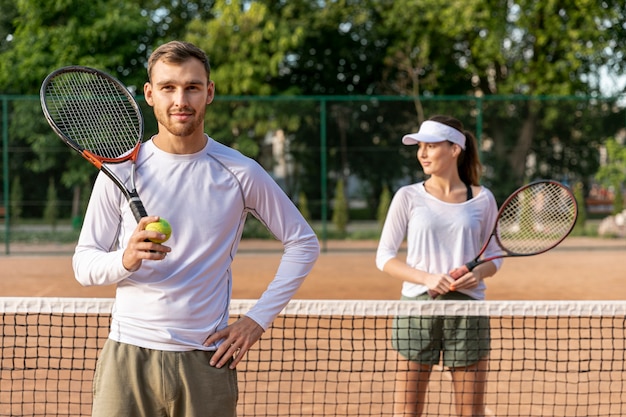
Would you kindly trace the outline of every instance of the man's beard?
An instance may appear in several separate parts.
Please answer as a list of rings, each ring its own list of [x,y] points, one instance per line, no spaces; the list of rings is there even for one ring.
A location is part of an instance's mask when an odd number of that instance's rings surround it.
[[[191,135],[202,123],[202,119],[196,118],[196,113],[191,113],[193,117],[192,119],[185,123],[179,123],[173,122],[171,117],[169,113],[164,117],[157,117],[157,121],[165,127],[172,135],[181,137],[185,137]]]

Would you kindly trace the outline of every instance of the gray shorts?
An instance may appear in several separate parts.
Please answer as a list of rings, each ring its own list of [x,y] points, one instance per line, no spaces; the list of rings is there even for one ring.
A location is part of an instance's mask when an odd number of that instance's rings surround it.
[[[392,328],[392,347],[407,359],[425,365],[434,365],[442,361],[444,366],[451,367],[466,367],[474,364],[489,354],[490,346],[490,328],[489,317],[479,316],[399,316],[394,318]],[[452,292],[438,298],[450,300],[471,300],[470,297],[458,292]],[[430,295],[422,294],[416,297],[408,297],[402,296],[402,300],[430,300]]]
[[[180,352],[153,350],[122,343],[107,339],[97,363],[93,386],[93,417],[154,417],[167,415],[174,417],[210,416],[215,417],[235,417],[238,394],[236,370],[231,370],[226,366],[219,369],[208,364],[213,352],[195,350]]]

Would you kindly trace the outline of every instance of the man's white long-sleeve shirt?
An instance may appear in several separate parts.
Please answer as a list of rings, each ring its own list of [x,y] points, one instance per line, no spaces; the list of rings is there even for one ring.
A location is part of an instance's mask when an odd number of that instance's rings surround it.
[[[196,154],[178,155],[163,152],[150,140],[142,145],[137,162],[136,184],[139,195],[148,213],[168,220],[172,227],[172,236],[165,244],[173,249],[162,261],[145,260],[139,270],[130,273],[122,265],[123,251],[137,223],[124,196],[108,177],[100,173],[95,183],[73,260],[76,279],[83,285],[117,285],[109,338],[117,341],[152,349],[179,351],[198,349],[215,350],[216,346],[205,347],[201,344],[212,333],[227,326],[232,286],[231,264],[236,253],[248,212],[259,219],[284,246],[284,251],[274,279],[247,316],[266,329],[293,296],[319,256],[319,243],[313,231],[287,196],[259,164],[234,150],[209,138],[206,147]],[[111,165],[123,180],[130,177],[130,164]]]

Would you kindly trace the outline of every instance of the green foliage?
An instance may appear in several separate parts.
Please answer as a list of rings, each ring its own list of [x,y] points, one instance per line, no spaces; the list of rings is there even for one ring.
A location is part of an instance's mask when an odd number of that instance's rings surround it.
[[[310,223],[312,219],[311,213],[310,213],[308,205],[308,200],[305,193],[300,191],[298,199],[298,207],[303,217]]]
[[[572,171],[584,178],[593,175],[599,118],[587,114],[590,110],[576,103],[568,109],[554,105],[551,110],[541,102],[488,102],[490,95],[522,94],[536,96],[587,94],[600,95],[600,84],[594,76],[597,68],[606,65],[618,73],[622,73],[626,63],[612,45],[623,43],[626,33],[623,28],[624,11],[618,2],[600,3],[579,0],[567,3],[539,0],[523,0],[512,3],[501,0],[460,0],[451,2],[396,0],[392,2],[380,2],[376,6],[391,37],[386,62],[387,85],[395,92],[415,97],[414,113],[415,125],[434,113],[426,100],[429,95],[465,94],[487,99],[479,104],[483,126],[487,128],[490,150],[487,166],[491,168],[487,180],[494,183],[497,196],[502,198],[530,178],[544,177],[557,178]],[[468,110],[447,109],[445,113],[455,115],[465,122],[473,119]],[[623,124],[623,115],[617,115],[617,131]],[[533,157],[537,163],[529,169],[528,157]],[[487,106],[494,106],[496,111],[488,112]]]
[[[11,225],[18,225],[22,216],[23,192],[19,175],[15,176],[12,182],[10,196],[10,219]]]
[[[615,189],[613,204],[612,214],[615,215],[621,213],[624,209],[624,201],[623,196],[622,183],[616,182],[614,185],[614,191]]]
[[[417,128],[422,119],[436,113],[456,114],[472,132],[481,129],[487,173],[485,180],[500,200],[523,182],[537,177],[587,179],[598,171],[598,145],[624,125],[624,115],[619,103],[548,99],[554,95],[601,96],[596,68],[611,68],[612,73],[624,73],[626,62],[614,45],[625,45],[624,4],[614,2],[518,0],[455,0],[449,3],[435,0],[374,0],[319,2],[304,1],[228,0],[151,1],[125,0],[0,1],[0,94],[33,94],[31,103],[12,103],[9,132],[11,149],[19,149],[10,160],[10,175],[19,175],[29,194],[45,193],[47,176],[58,178],[58,197],[65,200],[75,187],[85,187],[94,177],[93,167],[63,148],[43,119],[36,97],[43,78],[54,68],[71,64],[89,65],[107,70],[140,92],[146,77],[145,64],[152,49],[170,39],[188,39],[209,52],[218,95],[207,111],[207,134],[255,159],[267,158],[264,141],[267,132],[283,129],[288,140],[297,178],[288,180],[289,191],[302,190],[311,198],[314,213],[320,212],[321,176],[351,175],[363,181],[368,207],[375,207],[384,185],[419,177],[414,151],[399,144],[402,135]],[[341,99],[319,101],[297,98],[292,101],[248,99],[248,97],[317,96],[343,95]],[[326,140],[326,172],[321,172],[319,146],[323,130]],[[492,95],[531,95],[538,100],[504,100]],[[391,104],[372,95],[411,97]],[[146,132],[154,132],[156,125],[147,116]],[[460,99],[437,102],[440,95],[455,96]],[[328,112],[325,125],[319,123],[322,109]]]
[[[622,183],[626,182],[626,147],[618,142],[615,138],[611,137],[606,140],[604,144],[606,151],[606,161],[598,170],[596,174],[596,179],[604,185],[608,187],[612,186],[617,183]]]
[[[91,184],[85,184],[81,190],[80,193],[80,215],[84,214],[87,208],[88,204],[91,194],[92,189]]]
[[[251,215],[248,215],[245,223],[243,232],[242,237],[248,239],[269,239],[274,238],[268,230],[258,219]]]
[[[275,93],[271,81],[278,76],[281,68],[285,61],[286,54],[298,46],[304,33],[305,28],[294,26],[289,20],[281,19],[281,15],[273,14],[267,6],[261,2],[255,1],[248,3],[249,7],[241,7],[244,2],[237,0],[217,0],[213,8],[217,19],[205,20],[194,20],[189,24],[186,39],[198,45],[206,51],[215,65],[212,71],[212,77],[216,84],[219,93],[233,95],[267,95]]]
[[[96,0],[87,2],[80,0],[73,0],[42,2],[38,0],[23,0],[15,2],[16,12],[15,26],[10,47],[0,53],[0,85],[5,93],[38,93],[39,87],[47,74],[57,67],[74,64],[93,66],[129,77],[132,73],[144,72],[142,60],[138,59],[138,53],[142,48],[141,42],[149,32],[149,20],[137,1],[113,0]]]
[[[231,145],[235,149],[236,149],[243,154],[251,158],[255,158],[258,156],[260,147],[258,143],[251,138],[247,136],[242,136],[240,139]]]
[[[574,230],[578,235],[584,235],[587,220],[587,216],[585,200],[582,182],[578,182],[574,185],[573,190],[574,196],[578,206],[578,214]]]
[[[343,179],[339,179],[336,184],[334,198],[334,202],[332,218],[332,222],[337,232],[341,235],[345,235],[347,232],[347,227],[349,219],[349,212],[348,203],[344,189],[344,183]]]
[[[385,185],[381,194],[379,203],[377,211],[377,221],[380,228],[382,229],[388,212],[391,201],[391,193],[388,186]]]
[[[18,229],[11,232],[10,238],[11,242],[17,242],[31,244],[40,244],[42,243],[47,244],[54,243],[59,244],[74,243],[77,241],[79,234],[79,230],[65,230],[60,228],[57,230],[22,230]]]
[[[0,0],[0,10],[2,11],[0,14],[0,53],[5,50],[10,46],[12,35],[15,29],[15,19],[17,15],[16,0]]]
[[[53,178],[50,178],[48,187],[46,204],[44,210],[43,218],[46,224],[51,225],[55,229],[58,221],[59,213],[59,205],[55,183]]]
[[[276,91],[275,83],[288,54],[299,47],[305,28],[295,26],[291,20],[281,18],[280,13],[274,13],[262,2],[249,2],[245,8],[242,1],[231,1],[217,0],[211,10],[217,18],[208,20],[194,19],[188,26],[185,39],[205,49],[212,63],[211,79],[215,82],[218,96],[247,96],[251,95],[264,96],[290,93],[287,91]],[[234,100],[223,106],[216,102],[210,106],[208,111],[210,135],[250,157],[257,159],[261,157],[260,153],[263,141],[268,132],[283,129],[288,135],[298,129],[302,118],[278,103],[273,102]]]
[[[598,170],[595,176],[596,180],[606,187],[614,189],[613,215],[619,213],[624,209],[623,194],[623,184],[626,183],[626,146],[618,142],[615,138],[612,137],[607,139],[605,143],[606,155],[606,161]]]
[[[129,85],[143,85],[145,70],[139,51],[148,49],[141,43],[149,39],[149,20],[137,1],[109,0],[97,0],[86,2],[78,0],[43,2],[35,0],[2,2],[2,16],[0,23],[0,94],[38,94],[42,82],[46,75],[58,67],[74,64],[87,65],[107,70],[118,77],[123,76]],[[71,198],[72,187],[93,177],[94,170],[89,164],[77,157],[68,157],[70,152],[53,133],[43,117],[37,96],[30,100],[15,100],[12,105],[9,123],[10,146],[19,150],[10,161],[10,173],[14,172],[21,177],[24,189],[28,189],[30,195],[44,196],[48,177],[61,178],[62,186],[57,191],[62,199]],[[42,216],[41,207],[26,207],[23,215],[28,216]],[[10,24],[3,19],[12,17]]]

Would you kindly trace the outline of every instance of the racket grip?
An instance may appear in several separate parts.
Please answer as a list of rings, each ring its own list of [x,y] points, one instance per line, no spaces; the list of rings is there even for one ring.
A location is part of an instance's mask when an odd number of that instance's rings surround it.
[[[132,196],[129,200],[129,204],[132,212],[134,216],[138,223],[143,217],[145,217],[148,215],[147,212],[138,196],[134,195],[136,196]]]
[[[450,271],[449,275],[456,280],[457,279],[469,272],[470,270],[467,265],[463,265],[463,266],[456,268],[451,271]]]

